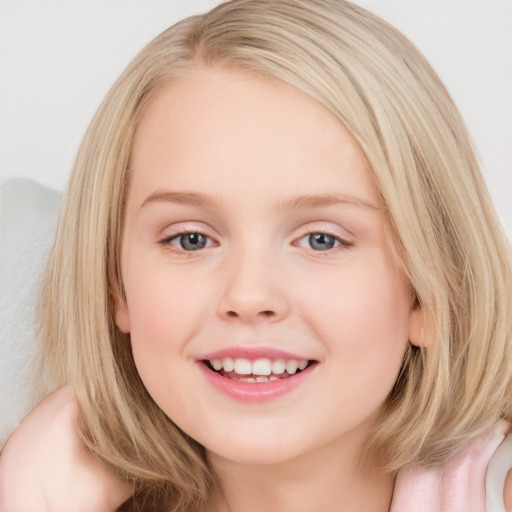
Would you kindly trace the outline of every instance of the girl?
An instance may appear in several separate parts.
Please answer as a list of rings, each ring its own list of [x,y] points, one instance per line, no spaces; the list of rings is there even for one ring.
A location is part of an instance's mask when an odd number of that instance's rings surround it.
[[[433,70],[402,35],[365,10],[340,0],[234,0],[170,28],[145,48],[115,84],[86,133],[66,196],[44,286],[41,312],[43,347],[37,382],[44,395],[60,387],[33,410],[11,437],[0,458],[1,510],[163,510],[229,512],[260,510],[397,512],[454,510],[499,512],[512,509],[508,431],[511,411],[512,274],[507,244],[494,214],[461,118]]]

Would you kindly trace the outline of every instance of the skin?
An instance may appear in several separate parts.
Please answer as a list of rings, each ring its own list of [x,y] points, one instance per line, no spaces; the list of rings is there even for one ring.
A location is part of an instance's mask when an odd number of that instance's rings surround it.
[[[508,472],[505,483],[504,492],[504,503],[507,511],[512,511],[512,470]]]
[[[69,386],[59,390],[49,396],[28,415],[10,437],[0,457],[0,512],[53,512],[57,511],[80,512],[111,512],[118,509],[132,494],[132,486],[122,481],[84,447],[78,435],[77,424],[80,414],[78,405],[73,391]]]
[[[360,149],[347,131],[329,112],[286,86],[230,69],[196,69],[161,90],[144,116],[137,130],[132,153],[130,192],[127,201],[121,260],[125,301],[118,296],[115,319],[120,330],[130,334],[135,362],[145,386],[163,411],[185,431],[208,448],[209,459],[224,483],[217,493],[216,510],[247,511],[269,507],[274,510],[385,511],[389,506],[393,484],[391,477],[359,467],[364,438],[397,377],[408,341],[420,343],[421,310],[411,308],[411,289],[393,257],[386,231],[384,214]],[[317,361],[316,368],[302,385],[282,397],[258,404],[240,402],[215,390],[199,371],[197,360],[207,353],[233,347],[258,347],[284,349]],[[337,239],[334,248],[322,251],[311,247],[308,234],[328,233]],[[187,232],[206,235],[206,247],[191,252],[180,246]],[[329,194],[343,199],[333,204],[317,201]],[[308,195],[315,195],[317,204],[296,199]]]

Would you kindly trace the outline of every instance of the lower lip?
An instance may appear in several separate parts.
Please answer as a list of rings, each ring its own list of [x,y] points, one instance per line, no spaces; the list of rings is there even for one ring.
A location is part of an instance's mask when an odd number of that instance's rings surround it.
[[[237,400],[250,403],[270,401],[289,393],[301,386],[312,372],[316,364],[310,366],[299,373],[289,377],[261,383],[255,382],[246,382],[238,381],[224,377],[211,370],[203,362],[198,362],[199,367],[203,374],[211,385],[226,395]]]

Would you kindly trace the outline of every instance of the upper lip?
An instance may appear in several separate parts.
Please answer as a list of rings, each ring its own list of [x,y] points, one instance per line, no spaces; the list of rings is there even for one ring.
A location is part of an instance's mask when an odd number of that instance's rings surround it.
[[[252,360],[263,358],[276,359],[292,359],[301,361],[302,360],[311,360],[310,357],[271,347],[258,346],[258,347],[241,347],[232,347],[208,353],[198,358],[198,361],[221,359],[229,357],[234,359],[241,358]]]

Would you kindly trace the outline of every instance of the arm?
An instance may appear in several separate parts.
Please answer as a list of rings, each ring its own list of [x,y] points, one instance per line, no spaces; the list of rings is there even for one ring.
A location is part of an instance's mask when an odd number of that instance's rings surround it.
[[[100,461],[86,449],[79,439],[76,425],[79,409],[73,390],[69,388],[63,388],[53,393],[37,406],[23,421],[11,436],[5,446],[0,458],[0,512],[12,512],[22,510],[26,512],[113,512],[132,495],[131,486],[117,477]]]

